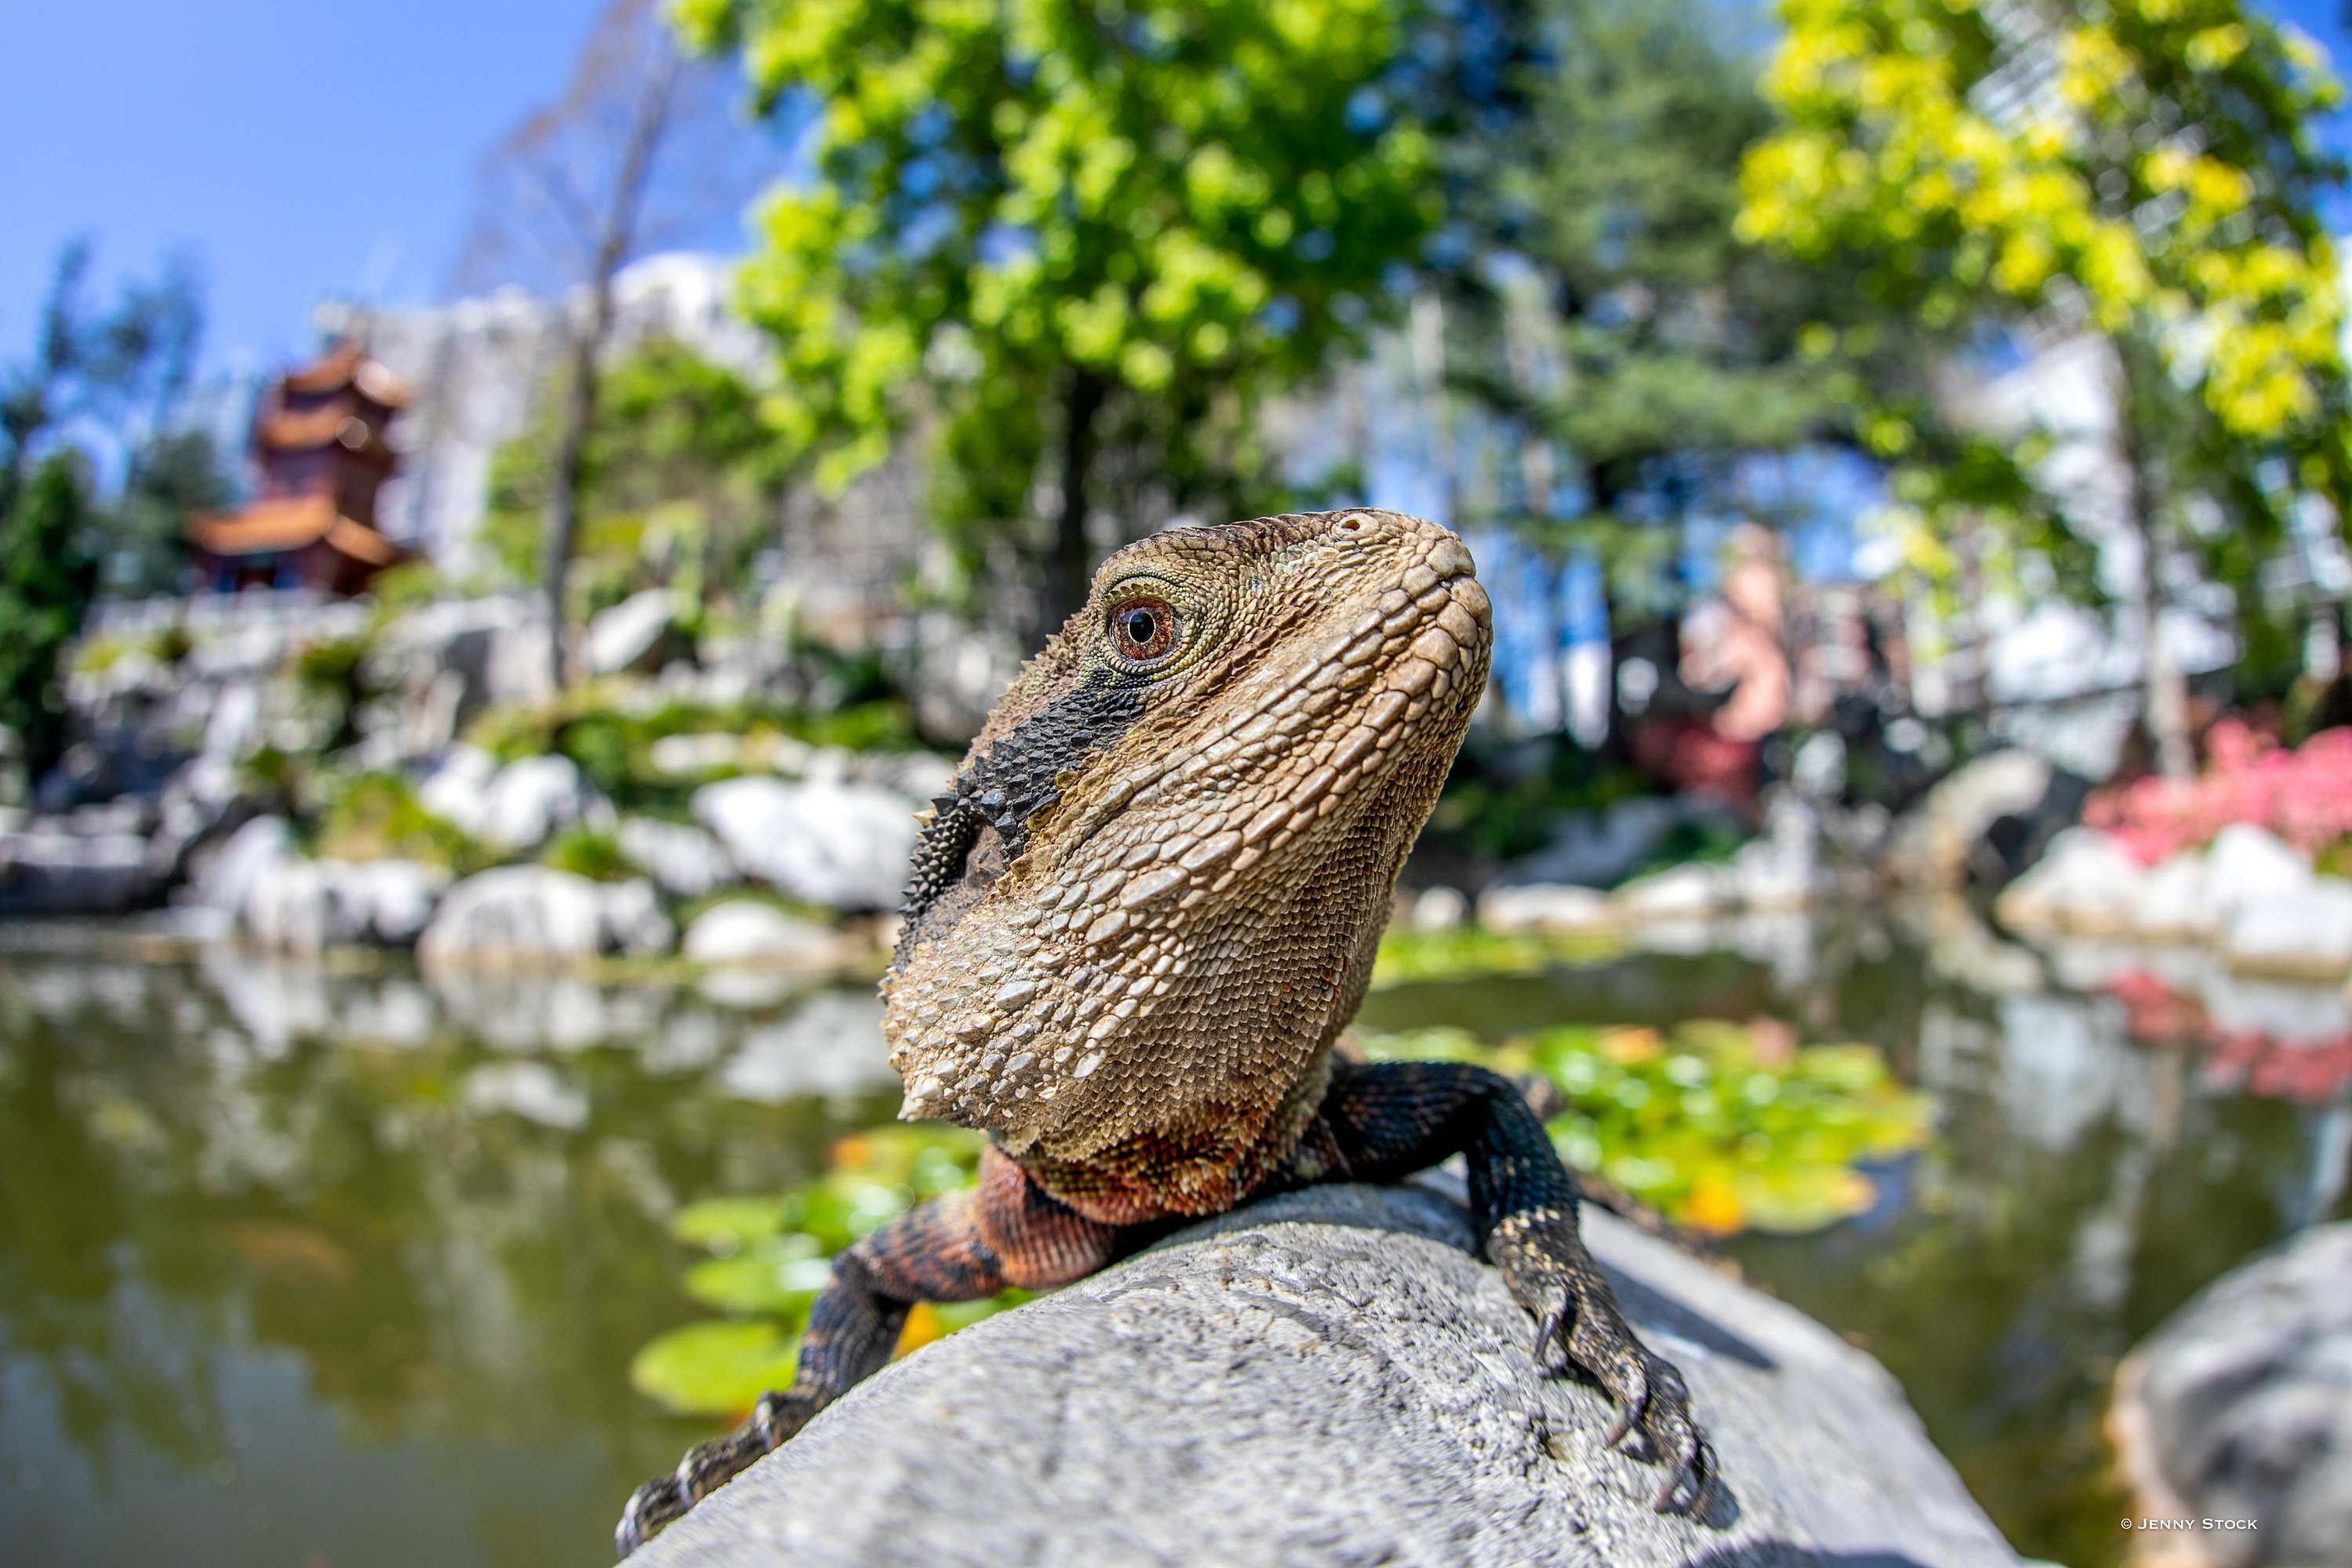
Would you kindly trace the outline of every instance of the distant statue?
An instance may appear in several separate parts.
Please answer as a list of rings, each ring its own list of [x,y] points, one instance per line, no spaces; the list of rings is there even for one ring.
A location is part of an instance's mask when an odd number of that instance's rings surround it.
[[[1751,522],[1740,524],[1732,533],[1718,596],[1696,606],[1683,621],[1680,674],[1694,690],[1730,693],[1708,721],[1715,733],[1727,741],[1753,743],[1778,731],[1789,716],[1793,677],[1783,644],[1783,574],[1778,541],[1768,530]]]

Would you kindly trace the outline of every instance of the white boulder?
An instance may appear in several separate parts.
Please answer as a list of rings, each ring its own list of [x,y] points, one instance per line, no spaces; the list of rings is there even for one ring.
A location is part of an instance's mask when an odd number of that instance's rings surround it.
[[[502,769],[490,780],[483,795],[476,836],[491,845],[512,851],[534,848],[564,828],[581,825],[595,828],[609,828],[615,819],[611,805],[568,757],[545,755],[522,759]]]
[[[2076,827],[2057,834],[2042,859],[2003,890],[1994,906],[1997,916],[2011,929],[2028,931],[2070,931],[2100,936],[2130,932],[2147,874],[2112,837],[2092,829]]]
[[[417,790],[419,802],[426,810],[475,837],[480,837],[486,794],[499,770],[495,758],[479,748],[462,744],[450,747]]]
[[[1736,852],[1722,879],[1725,888],[1743,908],[1764,911],[1804,909],[1822,900],[1829,889],[1829,879],[1821,858],[1819,823],[1813,808],[1789,792],[1776,794],[1767,809],[1763,832]]]
[[[2206,857],[2194,851],[2178,854],[2148,869],[2139,884],[2137,896],[2128,910],[2132,933],[2145,942],[2165,942],[2204,940],[2214,932],[2218,913],[2212,892],[2212,879]]]
[[[289,952],[313,955],[328,948],[362,944],[404,946],[416,941],[428,924],[449,878],[440,869],[404,860],[354,862],[308,859],[289,850],[253,868],[235,911],[247,933],[261,946]]]
[[[668,642],[673,616],[673,599],[667,588],[645,590],[592,617],[581,640],[581,659],[590,674],[604,675],[657,666]]]
[[[483,873],[452,887],[417,945],[419,962],[430,969],[527,970],[566,966],[614,951],[640,954],[667,951],[673,933],[649,883],[639,880],[610,885],[541,867],[508,867]]]
[[[2218,834],[2205,855],[2206,894],[2221,921],[2245,905],[2273,899],[2294,897],[2308,890],[2315,880],[2311,864],[2305,856],[2265,829],[2251,824],[2233,824]]]
[[[2234,969],[2320,979],[2338,979],[2352,973],[2352,883],[2314,878],[2303,889],[2238,900],[2229,910],[2219,942],[2223,956]]]
[[[693,813],[715,834],[741,869],[796,899],[845,910],[883,910],[899,903],[918,832],[911,802],[894,792],[867,785],[819,782],[791,784],[765,777],[741,777],[706,786],[693,796]]]
[[[621,821],[617,835],[623,857],[651,878],[668,897],[684,900],[699,898],[739,879],[737,868],[717,838],[700,826],[633,816]]]
[[[684,958],[709,965],[788,969],[823,968],[831,965],[839,955],[840,941],[830,929],[793,916],[768,904],[744,898],[718,903],[697,918],[687,931],[680,949]]]
[[[1500,932],[1532,931],[1571,932],[1604,929],[1617,922],[1609,896],[1592,889],[1572,885],[1548,883],[1488,889],[1480,898],[1477,913],[1481,926]]]
[[[267,815],[251,820],[234,831],[193,881],[193,903],[236,916],[242,911],[257,878],[272,864],[295,853],[292,828],[284,818]]]
[[[1739,900],[1736,884],[1725,868],[1701,864],[1677,865],[1631,881],[1617,890],[1612,901],[1622,916],[1639,921],[1700,919],[1736,905]]]

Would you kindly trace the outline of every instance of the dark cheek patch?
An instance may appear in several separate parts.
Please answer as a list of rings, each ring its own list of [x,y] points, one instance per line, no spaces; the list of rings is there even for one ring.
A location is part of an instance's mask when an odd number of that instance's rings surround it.
[[[977,899],[945,899],[970,878],[983,890],[1024,850],[1029,821],[1058,796],[1055,780],[1124,734],[1142,714],[1143,682],[1098,672],[1087,684],[1063,696],[1015,729],[957,778],[950,792],[934,801],[935,816],[919,839],[913,857],[898,953],[901,959],[918,942],[944,934]],[[972,852],[989,829],[1002,849],[979,864]]]

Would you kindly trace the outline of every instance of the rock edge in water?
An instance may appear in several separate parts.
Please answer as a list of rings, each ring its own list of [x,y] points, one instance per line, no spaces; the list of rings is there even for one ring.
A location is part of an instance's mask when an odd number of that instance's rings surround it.
[[[1595,1389],[1542,1377],[1530,1352],[1534,1328],[1491,1269],[1473,1259],[1463,1210],[1432,1190],[1334,1185],[1286,1195],[1205,1223],[1091,1279],[930,1346],[871,1379],[632,1559],[640,1568],[747,1568],[752,1564],[1607,1564],[1613,1568],[2011,1568],[2019,1561],[1941,1457],[1883,1367],[1805,1316],[1589,1206],[1582,1223],[1629,1319],[1654,1348],[1680,1364],[1722,1462],[1723,1482],[1704,1519],[1660,1518],[1647,1507],[1658,1472],[1602,1447],[1611,1412]]]

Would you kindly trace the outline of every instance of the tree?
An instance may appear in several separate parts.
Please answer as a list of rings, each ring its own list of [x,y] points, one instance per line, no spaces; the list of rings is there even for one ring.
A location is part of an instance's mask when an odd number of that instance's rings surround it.
[[[53,705],[58,653],[79,630],[109,562],[121,562],[120,587],[168,586],[180,559],[186,506],[224,499],[226,486],[209,437],[173,426],[190,382],[201,337],[203,310],[192,268],[183,259],[169,264],[155,281],[128,283],[110,311],[93,311],[85,298],[92,248],[78,240],[60,252],[33,358],[0,381],[0,725],[18,732],[33,776],[56,761],[64,737],[62,708]],[[125,479],[112,504],[100,504],[90,475],[103,461],[121,465]]]
[[[732,119],[724,73],[706,64],[681,58],[663,7],[655,0],[612,0],[591,34],[562,100],[532,114],[488,156],[482,172],[475,221],[457,278],[464,287],[518,280],[563,297],[580,293],[567,319],[569,335],[555,435],[541,488],[539,580],[551,634],[551,672],[561,682],[567,581],[579,526],[582,488],[597,408],[599,374],[615,328],[615,279],[631,260],[706,229],[713,212],[733,212],[773,166],[772,153]]]
[[[706,605],[739,578],[751,555],[772,527],[782,480],[773,431],[761,412],[761,394],[740,376],[676,342],[661,338],[599,372],[594,420],[581,446],[574,496],[577,525],[573,600],[592,607],[615,601],[638,586],[648,573]],[[509,574],[520,582],[535,582],[544,497],[568,410],[550,412],[494,459],[485,542]]]
[[[31,363],[14,371],[0,386],[0,510],[50,444],[79,435],[119,448],[136,445],[163,429],[190,385],[202,337],[204,311],[193,266],[184,257],[173,258],[152,283],[127,283],[112,312],[93,315],[84,297],[94,250],[87,239],[75,239],[61,248],[42,312],[38,342]]]
[[[63,453],[50,456],[18,484],[0,517],[0,722],[21,737],[26,773],[35,778],[58,759],[63,744],[65,715],[56,687],[58,657],[77,631],[98,586],[98,564],[89,548],[93,522],[86,481],[77,455]]]
[[[1681,599],[1682,525],[1690,515],[1758,510],[1741,479],[1750,458],[1815,444],[1852,444],[1845,394],[1856,377],[1898,374],[1905,357],[1890,335],[1869,331],[1883,313],[1853,291],[1850,267],[1800,264],[1739,242],[1738,160],[1774,123],[1756,83],[1756,57],[1737,13],[1704,0],[1542,0],[1520,18],[1528,36],[1488,116],[1464,116],[1487,178],[1465,203],[1465,264],[1449,278],[1450,377],[1492,426],[1488,472],[1472,492],[1472,507],[1518,536],[1543,562],[1551,601],[1546,637],[1556,654],[1562,637],[1561,567],[1575,555],[1596,563],[1616,633],[1675,609]],[[1568,712],[1565,665],[1554,659],[1559,713]]]
[[[2103,350],[2113,393],[2110,460],[2122,479],[2115,519],[2137,557],[2129,599],[2147,652],[2145,724],[2163,771],[2177,775],[2189,767],[2183,684],[2156,632],[2168,571],[2200,555],[2236,588],[2242,617],[2261,614],[2252,569],[2271,554],[2300,492],[2325,496],[2343,516],[2348,479],[2337,272],[2316,199],[2342,173],[2315,142],[2312,122],[2339,98],[2309,41],[2227,0],[2064,0],[2042,7],[1979,5],[1969,0],[1782,0],[1786,34],[1765,83],[1787,124],[1749,153],[1743,169],[1745,236],[1800,257],[1857,258],[1865,289],[1940,328],[2032,313],[2044,331],[2087,333]],[[1900,410],[1878,410],[1869,422],[1876,448],[1911,468],[1905,494],[1931,530],[1986,514],[1945,504],[1943,465],[1914,459],[1917,426]],[[2077,525],[2089,521],[2082,495],[2048,496]],[[2031,461],[2033,431],[2008,438],[2008,455]]]
[[[908,0],[683,0],[681,22],[698,45],[740,50],[764,104],[811,115],[810,179],[771,196],[746,281],[747,306],[782,347],[781,427],[829,491],[881,461],[903,431],[924,420],[938,433],[937,517],[974,563],[992,539],[1017,539],[1042,568],[1041,624],[1053,628],[1083,600],[1091,558],[1089,520],[1113,500],[1130,530],[1192,508],[1244,510],[1279,488],[1255,417],[1267,396],[1310,375],[1393,301],[1390,283],[1438,216],[1428,140],[1390,83],[1403,28],[1398,0],[1097,4],[1017,0],[1000,5],[910,4]]]

